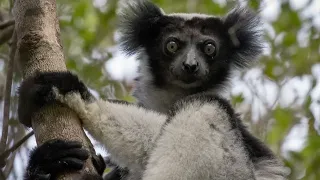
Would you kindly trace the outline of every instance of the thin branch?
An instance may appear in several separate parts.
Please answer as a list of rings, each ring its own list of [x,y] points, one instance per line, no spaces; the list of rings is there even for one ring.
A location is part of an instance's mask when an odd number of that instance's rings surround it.
[[[9,155],[15,151],[27,140],[33,135],[34,135],[34,131],[31,131],[15,144],[10,148],[1,154],[0,155],[0,161],[5,161],[3,160],[9,156]],[[2,168],[1,165],[0,168]]]
[[[27,135],[26,135],[20,140],[10,148],[3,153],[4,154],[8,154],[8,155],[16,150],[27,140],[33,135],[34,135],[34,131],[29,132]],[[1,154],[0,157],[2,156]]]
[[[8,20],[8,21],[1,23],[0,24],[0,29],[4,29],[15,24],[15,21],[13,20]]]
[[[5,79],[4,75],[1,71],[0,74],[0,101],[2,101],[4,93],[3,95],[4,88],[4,85]]]
[[[16,152],[13,152],[12,156],[8,159],[6,161],[6,167],[4,169],[3,173],[6,178],[8,178],[9,175],[13,168],[14,162],[16,156]]]
[[[11,92],[13,75],[14,59],[14,55],[16,48],[16,42],[17,38],[15,32],[12,39],[12,44],[10,50],[10,58],[8,64],[7,75],[6,80],[5,91],[4,102],[3,117],[2,134],[0,144],[0,153],[4,152],[5,151],[8,133],[8,125],[10,113],[10,104]]]
[[[3,171],[5,177],[8,177],[12,171],[15,159],[17,154],[18,154],[16,150],[19,147],[21,147],[21,144],[27,140],[30,136],[28,137],[29,133],[28,135],[25,135],[25,130],[23,126],[19,124],[20,125],[15,126],[11,126],[11,131],[14,132],[15,132],[13,140],[15,145],[11,148],[11,153],[12,154],[8,153],[8,157],[6,157],[6,165]],[[16,129],[16,133],[15,131]],[[9,150],[8,152],[10,152]],[[10,158],[9,156],[10,154]]]
[[[0,45],[1,45],[9,41],[12,36],[12,35],[14,31],[14,25],[9,26],[7,28],[1,29],[0,30],[1,30],[0,33]]]

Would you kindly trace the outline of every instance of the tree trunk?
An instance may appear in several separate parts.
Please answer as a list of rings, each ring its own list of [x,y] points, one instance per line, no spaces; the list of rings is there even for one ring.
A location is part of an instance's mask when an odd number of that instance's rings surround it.
[[[36,72],[57,71],[67,71],[66,66],[64,61],[64,57],[60,40],[60,33],[59,22],[56,13],[56,0],[16,0],[13,12],[14,12],[15,22],[15,29],[17,37],[17,48],[15,54],[16,62],[18,62],[24,77],[33,76]],[[82,142],[87,149],[92,148],[92,145],[86,136],[81,126],[81,124],[76,114],[69,109],[58,104],[53,104],[55,105],[45,107],[39,112],[34,115],[31,123],[35,133],[36,140],[38,145],[43,143],[48,140],[56,138],[67,140],[74,140]],[[61,175],[60,179],[80,179],[85,176],[97,174],[90,160],[89,159],[81,172],[67,174]]]

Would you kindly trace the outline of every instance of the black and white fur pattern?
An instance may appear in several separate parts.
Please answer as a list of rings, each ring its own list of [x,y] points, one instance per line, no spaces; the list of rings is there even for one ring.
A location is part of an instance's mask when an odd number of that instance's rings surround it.
[[[127,167],[131,174],[129,179],[143,179],[147,180],[166,179],[201,179],[206,180],[217,179],[221,180],[226,179],[255,179],[254,172],[253,162],[250,158],[250,153],[245,146],[239,125],[241,122],[233,112],[229,104],[224,100],[214,96],[206,95],[194,95],[176,103],[172,109],[172,115],[166,116],[131,105],[116,104],[106,101],[98,100],[93,103],[85,104],[80,95],[70,94],[63,96],[57,94],[57,98],[62,103],[66,104],[78,113],[83,121],[83,125],[94,137],[105,145],[111,155],[113,161],[121,167]],[[104,135],[107,131],[109,135]]]
[[[188,179],[218,180],[237,179],[281,180],[286,178],[287,170],[275,156],[269,148],[248,132],[227,101],[217,96],[225,87],[233,69],[247,67],[254,62],[262,51],[262,35],[259,23],[259,18],[252,12],[244,8],[238,8],[232,11],[225,17],[220,18],[213,16],[198,14],[184,14],[178,13],[166,15],[155,5],[147,1],[139,0],[127,6],[120,16],[121,43],[123,50],[129,54],[138,53],[141,61],[140,70],[141,76],[138,78],[134,95],[139,100],[139,105],[93,99],[82,82],[70,73],[44,73],[23,82],[20,91],[21,103],[25,103],[24,107],[30,107],[30,109],[19,109],[19,115],[22,122],[31,117],[32,113],[46,104],[58,101],[68,106],[79,114],[82,120],[84,127],[99,141],[104,144],[111,155],[111,160],[120,167],[129,169],[129,175],[121,179],[135,180]],[[174,36],[180,43],[185,45],[177,53],[168,55],[163,50],[168,39]],[[204,43],[207,38],[214,42],[216,50],[214,56],[203,55],[202,44],[198,48],[195,44]],[[199,66],[197,73],[188,74],[180,69],[181,63],[195,61]]]
[[[138,100],[142,104],[146,107],[161,112],[167,113],[169,106],[176,100],[191,94],[199,92],[210,92],[219,95],[228,84],[233,69],[248,67],[257,60],[262,51],[263,44],[262,32],[259,19],[254,13],[245,8],[236,8],[230,12],[227,16],[219,18],[211,15],[177,13],[165,15],[163,11],[153,4],[147,1],[139,0],[127,5],[120,15],[120,31],[122,34],[120,41],[121,46],[125,53],[131,54],[137,53],[140,61],[140,76],[137,81],[136,88],[133,94]],[[216,56],[213,60],[209,57],[204,57],[199,53],[195,55],[201,65],[205,67],[203,71],[210,71],[204,76],[200,76],[198,81],[187,84],[176,79],[169,70],[174,65],[167,62],[180,62],[173,60],[176,57],[168,57],[162,50],[167,37],[173,36],[186,40],[184,43],[192,44],[196,38],[204,39],[208,38],[216,41],[218,51]],[[193,48],[184,48],[180,54],[190,56]],[[211,61],[208,63],[204,60]]]
[[[229,179],[285,179],[286,170],[279,161],[266,146],[248,132],[227,101],[214,95],[198,94],[188,96],[176,102],[170,109],[170,113],[166,115],[131,104],[114,101],[94,100],[88,93],[84,84],[73,75],[69,73],[57,73],[40,74],[32,79],[27,79],[21,86],[21,96],[37,97],[37,102],[29,100],[25,107],[42,108],[38,104],[49,104],[57,101],[68,106],[76,112],[82,120],[84,128],[107,148],[113,162],[121,167],[129,168],[129,175],[124,178],[136,180],[143,179],[149,180],[158,179],[216,179],[220,180]],[[75,166],[71,168],[77,170],[80,165],[62,162],[76,158],[75,162],[81,162],[82,158],[78,155],[79,150],[74,151],[68,150],[69,156],[64,155],[59,162],[63,165]],[[43,172],[42,176],[46,176],[48,170],[39,172],[31,170],[35,174]],[[43,94],[43,89],[53,89],[47,94]],[[37,87],[27,94],[23,93],[32,87]],[[39,161],[30,160],[35,165],[31,167],[37,167]],[[72,84],[60,83],[65,80]],[[54,178],[56,171],[50,172]],[[41,154],[50,153],[42,150]],[[56,77],[63,77],[63,79],[56,79]],[[57,149],[54,153],[59,153]]]

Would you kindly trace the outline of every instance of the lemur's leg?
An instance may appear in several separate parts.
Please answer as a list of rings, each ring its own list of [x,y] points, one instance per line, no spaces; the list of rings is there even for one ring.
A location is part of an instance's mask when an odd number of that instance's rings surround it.
[[[217,179],[222,180],[254,180],[253,165],[249,158],[242,139],[241,133],[238,128],[231,108],[225,100],[214,96],[198,95],[193,95],[181,100],[174,107],[171,114],[154,149],[151,154],[142,180],[166,180],[164,179],[178,180],[182,179],[187,180],[192,180],[196,179],[207,180]]]

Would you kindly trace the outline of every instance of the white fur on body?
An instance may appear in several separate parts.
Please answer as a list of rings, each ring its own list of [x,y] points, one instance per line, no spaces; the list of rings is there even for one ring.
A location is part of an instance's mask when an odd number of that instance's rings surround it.
[[[285,180],[288,178],[286,178],[290,173],[290,169],[285,167],[281,161],[277,159],[267,159],[263,160],[260,160],[254,164],[255,172],[255,176],[257,180]]]
[[[239,139],[241,136],[237,130],[230,130],[230,124],[226,118],[228,118],[226,112],[217,105],[207,103],[202,105],[195,103],[180,111],[174,116],[169,124],[162,128],[168,116],[156,112],[132,105],[119,104],[101,100],[94,101],[93,103],[86,104],[81,98],[79,94],[72,93],[65,96],[58,95],[58,100],[67,105],[79,115],[83,122],[84,126],[92,136],[105,145],[109,152],[112,160],[121,167],[129,167],[130,173],[128,180],[138,180],[142,179],[142,173],[145,172],[143,180],[186,179],[215,179],[219,180],[230,179],[254,179],[252,169],[258,180],[285,180],[284,176],[286,169],[276,160],[272,163],[268,163],[270,160],[255,164],[254,169]],[[210,123],[212,123],[214,129],[210,128]]]
[[[181,110],[173,117],[169,124],[165,127],[161,136],[157,143],[155,148],[152,152],[143,178],[145,180],[199,180],[211,180],[215,179],[220,180],[254,180],[253,165],[248,156],[244,148],[238,129],[232,129],[228,119],[229,118],[225,111],[220,108],[218,104],[194,102]]]
[[[136,87],[133,94],[139,101],[143,106],[147,108],[158,112],[167,114],[172,104],[176,101],[191,94],[187,89],[178,88],[173,86],[169,86],[163,89],[159,89],[153,85],[153,81],[147,59],[143,53],[140,58],[140,72],[141,76],[138,82],[136,82]],[[289,173],[289,169],[284,166],[282,162],[279,159],[275,158],[273,159],[262,159],[254,163],[254,173],[257,180],[286,180]],[[170,171],[166,172],[167,175],[171,172],[177,172],[174,174],[178,175],[176,167],[181,167],[184,173],[189,172],[192,166],[190,164],[197,166],[199,164],[193,164],[197,162],[190,161],[187,166],[180,164]],[[164,133],[163,134],[159,141],[164,141],[158,143],[165,145],[171,144],[174,136],[171,138],[166,139],[166,141],[160,140],[165,138]],[[224,95],[222,90],[218,91],[214,89],[210,89],[207,93],[219,95],[223,97]],[[157,147],[156,151],[161,148],[162,153],[159,153],[158,158],[160,158],[165,153],[164,148],[166,146]],[[184,143],[189,148],[196,147],[197,144],[188,143]],[[196,152],[201,152],[204,150],[200,148],[200,150],[192,152],[193,154]],[[170,123],[167,128],[174,125]],[[185,131],[186,134],[190,133],[189,131]],[[208,112],[214,113],[212,110]],[[188,157],[190,157],[190,153],[188,153]],[[149,157],[152,159],[154,155]],[[147,169],[152,166],[150,164]],[[153,155],[158,153],[153,152]],[[180,126],[178,123],[176,127]],[[216,117],[213,114],[212,117]],[[183,123],[185,120],[183,118]],[[190,119],[191,121],[194,119]],[[223,139],[226,140],[227,138]]]
[[[75,110],[82,120],[84,126],[94,138],[106,146],[111,156],[111,160],[121,167],[127,167],[130,171],[130,175],[124,179],[129,180],[141,180],[143,171],[145,174],[145,180],[151,180],[174,179],[195,179],[191,176],[200,176],[199,179],[209,179],[214,174],[221,174],[220,178],[213,176],[219,180],[228,179],[234,179],[231,177],[245,177],[253,168],[256,180],[285,180],[288,174],[288,169],[277,159],[263,159],[254,163],[254,168],[249,164],[244,163],[247,159],[246,153],[243,149],[243,144],[240,144],[237,140],[239,134],[233,132],[224,136],[219,132],[214,131],[203,125],[206,119],[198,118],[207,115],[207,120],[216,121],[220,119],[219,123],[214,126],[228,129],[228,120],[220,116],[225,116],[225,112],[214,105],[207,104],[207,110],[203,109],[200,112],[196,104],[191,104],[189,110],[185,109],[177,114],[161,133],[161,137],[159,138],[160,132],[167,118],[167,113],[172,104],[177,100],[190,94],[187,90],[177,89],[173,87],[169,87],[165,90],[156,88],[152,85],[152,78],[149,76],[142,76],[136,87],[135,96],[144,107],[149,107],[147,109],[133,105],[118,104],[100,100],[87,104],[82,100],[79,94],[70,94],[66,96],[62,96],[56,91],[60,101]],[[240,162],[233,165],[228,165],[228,160],[221,157],[234,157]],[[225,147],[229,149],[234,154],[222,153]],[[180,157],[187,157],[184,162],[182,158],[179,158],[183,163],[173,159]],[[220,146],[219,142],[224,142],[224,147]],[[223,174],[228,174],[228,178],[223,178]],[[240,167],[240,171],[236,174],[236,169]],[[145,74],[149,69],[143,68]],[[208,143],[204,147],[202,143]],[[213,143],[216,146],[208,146]],[[155,146],[157,139],[159,143]],[[217,94],[215,91],[211,94]]]

